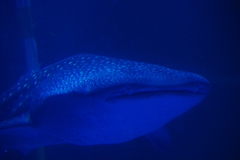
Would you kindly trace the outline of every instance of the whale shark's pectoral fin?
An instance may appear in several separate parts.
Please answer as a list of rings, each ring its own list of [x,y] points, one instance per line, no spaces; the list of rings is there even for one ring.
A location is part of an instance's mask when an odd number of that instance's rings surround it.
[[[15,117],[11,119],[0,122],[0,130],[4,129],[9,128],[20,126],[23,126],[31,124],[31,121],[29,113],[25,113],[27,114],[23,114],[19,116]]]
[[[162,127],[158,129],[146,135],[146,136],[152,144],[156,149],[161,151],[164,152],[162,151],[167,151],[170,146],[170,137],[166,129]]]

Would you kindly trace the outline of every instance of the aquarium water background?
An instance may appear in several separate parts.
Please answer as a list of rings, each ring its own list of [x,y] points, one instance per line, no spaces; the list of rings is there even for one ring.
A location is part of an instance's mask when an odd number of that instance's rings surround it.
[[[201,75],[208,79],[211,85],[211,92],[202,102],[192,109],[168,123],[166,127],[171,137],[171,146],[167,152],[158,152],[145,137],[140,137],[128,142],[120,144],[89,146],[59,145],[49,146],[31,151],[27,156],[23,156],[19,152],[10,150],[0,157],[4,160],[86,160],[211,160],[240,160],[240,54],[240,2],[235,0],[137,0],[40,0],[31,0],[32,25],[37,46],[39,61],[41,68],[75,54],[88,53],[160,65],[179,70],[190,71]],[[0,89],[1,93],[11,87],[26,70],[25,54],[14,0],[0,0]]]

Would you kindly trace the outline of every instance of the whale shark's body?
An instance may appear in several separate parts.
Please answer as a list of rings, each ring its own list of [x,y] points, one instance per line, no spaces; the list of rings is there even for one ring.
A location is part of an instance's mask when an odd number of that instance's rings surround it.
[[[155,140],[159,138],[152,133],[159,131],[168,122],[186,111],[201,101],[209,91],[209,84],[207,80],[200,76],[192,73],[173,70],[161,66],[132,61],[115,59],[106,57],[87,54],[82,54],[68,58],[35,72],[29,74],[22,77],[17,84],[2,96],[0,108],[1,119],[0,126],[0,149],[17,149],[25,153],[37,147],[55,144],[68,143],[82,145],[111,144],[125,142],[140,136],[146,135]]]

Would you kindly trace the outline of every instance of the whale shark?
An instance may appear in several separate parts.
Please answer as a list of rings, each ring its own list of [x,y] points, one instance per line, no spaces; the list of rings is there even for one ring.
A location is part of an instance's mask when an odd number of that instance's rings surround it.
[[[146,135],[153,144],[161,149],[169,145],[169,137],[166,130],[163,128],[165,124],[188,110],[203,100],[209,91],[209,82],[201,76],[193,73],[170,69],[162,66],[140,62],[125,60],[90,54],[79,54],[60,61],[39,70],[23,75],[17,83],[0,97],[0,150],[13,149],[18,150],[25,154],[34,149],[43,146],[68,143],[78,145],[88,145],[111,144],[121,143],[129,141],[138,137]]]

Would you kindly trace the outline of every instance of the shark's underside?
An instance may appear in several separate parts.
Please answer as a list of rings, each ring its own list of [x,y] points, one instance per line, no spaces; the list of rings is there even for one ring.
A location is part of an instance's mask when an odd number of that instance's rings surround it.
[[[87,54],[82,54],[68,58],[30,74],[23,76],[18,83],[2,96],[0,108],[1,119],[0,126],[0,149],[17,149],[25,153],[32,149],[42,146],[65,143],[70,143],[80,145],[111,144],[125,142],[143,135],[148,135],[149,138],[156,140],[157,135],[161,135],[158,131],[162,132],[161,127],[171,120],[183,113],[201,101],[209,91],[209,84],[207,80],[196,74],[169,69],[161,66],[132,61],[115,59],[106,57]]]

